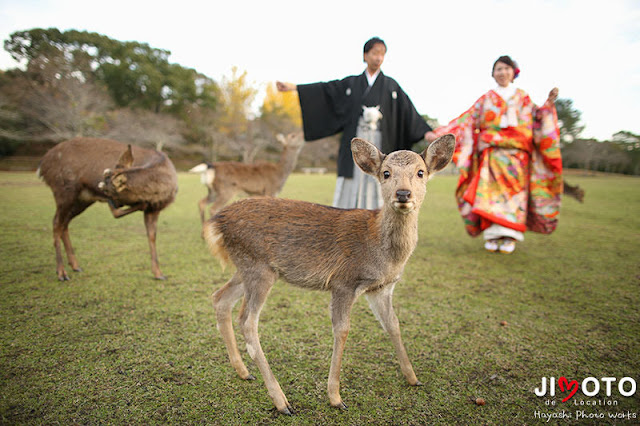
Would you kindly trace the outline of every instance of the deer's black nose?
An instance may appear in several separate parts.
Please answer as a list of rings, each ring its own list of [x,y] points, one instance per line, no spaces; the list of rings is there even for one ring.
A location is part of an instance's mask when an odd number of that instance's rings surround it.
[[[407,190],[397,190],[396,193],[397,197],[399,202],[406,203],[408,200],[411,194],[411,191]]]

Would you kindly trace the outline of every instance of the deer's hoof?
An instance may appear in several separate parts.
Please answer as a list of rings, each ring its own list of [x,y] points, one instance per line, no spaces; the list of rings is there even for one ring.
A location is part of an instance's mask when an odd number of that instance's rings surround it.
[[[423,383],[418,380],[411,386],[423,386]]]
[[[83,269],[81,267],[77,267],[72,269],[74,270],[72,271],[77,272],[83,272]]]
[[[292,416],[295,414],[291,406],[285,406],[282,410],[278,410],[280,413],[285,415]]]
[[[249,381],[256,380],[256,377],[251,374],[250,374],[245,378],[243,379]]]
[[[345,403],[341,401],[340,403],[336,405],[331,405],[335,408],[341,409],[342,410],[346,410],[347,408],[347,407]]]
[[[58,280],[61,281],[69,281],[70,279],[70,277],[65,273],[63,274],[58,276]]]
[[[155,276],[154,279],[159,280],[165,281],[168,279],[163,275],[158,275],[160,276]]]

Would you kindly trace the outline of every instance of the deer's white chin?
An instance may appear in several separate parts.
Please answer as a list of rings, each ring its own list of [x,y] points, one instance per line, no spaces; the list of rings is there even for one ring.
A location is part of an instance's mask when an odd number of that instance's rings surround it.
[[[403,202],[402,202],[397,201],[393,202],[393,208],[396,212],[406,214],[412,212],[415,208],[415,204],[413,201]]]

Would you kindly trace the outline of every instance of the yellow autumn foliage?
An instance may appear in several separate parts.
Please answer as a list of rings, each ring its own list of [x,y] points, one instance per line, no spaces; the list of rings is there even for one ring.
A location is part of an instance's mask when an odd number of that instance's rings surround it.
[[[301,113],[299,103],[298,94],[296,91],[286,92],[280,92],[276,89],[275,84],[269,84],[266,88],[266,95],[261,108],[262,117],[265,118],[270,117],[277,118],[288,121],[296,127],[300,128],[302,125]]]
[[[230,137],[234,137],[247,132],[250,114],[250,107],[259,91],[247,81],[247,71],[239,73],[238,68],[234,66],[232,69],[232,74],[230,78],[224,77],[220,86],[221,103],[220,108],[219,130]]]

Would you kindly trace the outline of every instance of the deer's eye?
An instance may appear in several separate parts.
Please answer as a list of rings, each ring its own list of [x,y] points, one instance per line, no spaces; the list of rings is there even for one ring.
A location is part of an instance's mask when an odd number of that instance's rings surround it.
[[[424,176],[424,172],[423,170],[419,170],[418,172],[418,176],[419,178],[423,178]]]
[[[386,179],[390,178],[391,175],[389,171],[384,171],[383,174],[384,179]]]

